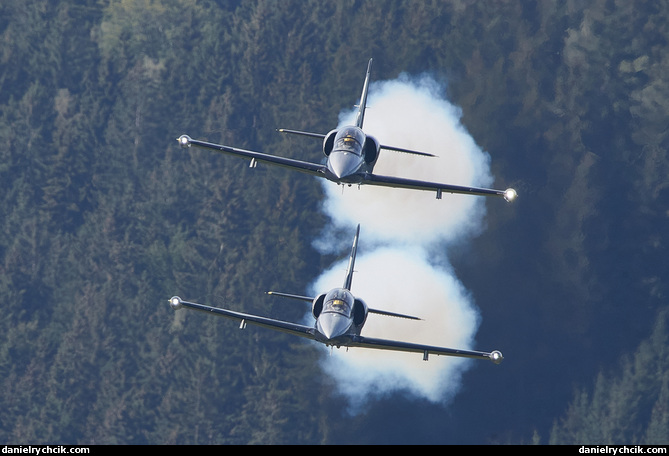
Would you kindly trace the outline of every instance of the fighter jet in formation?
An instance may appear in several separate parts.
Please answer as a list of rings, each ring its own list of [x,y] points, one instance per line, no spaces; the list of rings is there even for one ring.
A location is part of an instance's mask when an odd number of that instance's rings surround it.
[[[376,139],[363,131],[363,127],[372,63],[370,58],[356,117],[355,124],[336,129],[324,134],[284,129],[279,129],[280,132],[307,136],[321,139],[323,152],[327,158],[325,164],[309,162],[202,141],[183,135],[177,139],[182,148],[194,146],[204,148],[231,155],[250,159],[250,167],[256,167],[258,162],[284,167],[323,178],[341,185],[370,185],[429,191],[435,191],[437,199],[441,199],[444,192],[487,196],[500,196],[510,203],[518,196],[514,189],[499,190],[456,185],[374,174],[373,170],[381,150],[387,150],[423,156],[434,157],[432,154],[380,144]]]
[[[172,309],[188,308],[238,321],[242,330],[249,324],[256,325],[310,339],[332,347],[352,347],[422,353],[425,361],[430,354],[489,360],[496,364],[502,363],[503,357],[501,351],[484,352],[447,348],[393,340],[365,337],[361,333],[369,313],[415,320],[420,318],[402,314],[369,308],[363,300],[352,295],[351,288],[360,229],[359,224],[354,239],[344,282],[342,287],[333,289],[316,297],[310,297],[270,291],[268,294],[300,300],[312,303],[312,314],[315,319],[314,325],[310,326],[249,314],[182,300],[179,296],[172,297],[169,302]]]

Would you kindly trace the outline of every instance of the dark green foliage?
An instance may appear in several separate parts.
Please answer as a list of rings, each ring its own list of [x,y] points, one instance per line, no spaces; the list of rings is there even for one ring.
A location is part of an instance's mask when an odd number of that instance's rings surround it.
[[[555,423],[551,432],[551,444],[636,444],[667,445],[669,441],[669,357],[667,352],[669,348],[669,319],[666,311],[662,311],[657,320],[653,332],[649,338],[641,344],[633,357],[625,358],[619,374],[600,374],[597,378],[591,393],[581,390],[577,392],[565,415],[560,421]]]
[[[254,2],[175,0],[72,1],[2,0],[0,13],[0,295],[3,299],[0,338],[0,441],[7,443],[266,443],[423,443],[524,441],[550,433],[552,443],[667,443],[667,363],[652,364],[653,357],[666,359],[666,326],[659,325],[617,375],[598,375],[592,394],[581,389],[561,420],[573,384],[587,384],[603,366],[612,366],[651,333],[651,321],[667,304],[667,139],[669,10],[660,2],[544,2],[259,0]],[[166,300],[172,295],[289,320],[300,320],[307,309],[263,295],[270,288],[301,293],[327,263],[310,245],[328,221],[319,211],[320,182],[279,169],[249,169],[244,161],[199,150],[181,151],[174,139],[181,134],[308,160],[320,160],[319,144],[276,134],[278,126],[326,132],[336,124],[338,112],[355,104],[366,60],[375,57],[374,80],[427,71],[447,83],[448,96],[463,109],[463,124],[490,155],[497,180],[517,187],[522,196],[516,206],[489,204],[488,229],[456,266],[484,313],[480,343],[502,346],[511,363],[465,379],[471,392],[451,416],[424,417],[420,402],[407,413],[384,413],[389,403],[348,421],[317,365],[321,352],[313,345],[254,327],[240,333],[234,323],[170,309]],[[484,436],[463,432],[482,427]]]

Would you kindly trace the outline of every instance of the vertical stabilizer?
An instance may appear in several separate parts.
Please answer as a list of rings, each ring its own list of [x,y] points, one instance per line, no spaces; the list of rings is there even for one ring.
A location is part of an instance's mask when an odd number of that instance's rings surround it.
[[[355,258],[357,253],[357,248],[360,229],[360,225],[358,225],[351,252],[345,280],[343,288],[344,288],[350,291],[351,290],[352,280],[354,269]]]
[[[371,71],[372,63],[372,59],[369,59],[367,71],[361,97],[358,107],[358,112],[356,118],[356,126],[362,129],[363,125],[365,112],[366,108],[368,89]]]

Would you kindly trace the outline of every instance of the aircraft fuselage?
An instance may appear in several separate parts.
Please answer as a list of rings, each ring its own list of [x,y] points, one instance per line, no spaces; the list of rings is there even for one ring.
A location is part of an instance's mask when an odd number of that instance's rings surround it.
[[[356,327],[354,319],[356,300],[350,291],[344,288],[338,288],[330,291],[324,296],[322,308],[317,310],[315,327],[316,331],[315,335],[316,339],[328,345],[345,345],[352,335],[359,334],[360,330]]]
[[[360,127],[352,126],[348,127],[344,127],[332,133],[334,138],[330,144],[327,137],[324,143],[324,151],[328,157],[327,163],[328,175],[329,180],[339,183],[350,183],[348,184],[360,183],[364,180],[363,175],[368,172],[372,172],[373,162],[370,163],[369,154],[364,153],[372,139],[367,137]],[[376,156],[376,151],[372,154]]]

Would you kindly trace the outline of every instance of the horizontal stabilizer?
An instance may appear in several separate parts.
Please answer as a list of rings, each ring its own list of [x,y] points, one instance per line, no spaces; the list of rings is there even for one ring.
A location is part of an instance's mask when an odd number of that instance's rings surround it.
[[[269,295],[284,297],[308,302],[312,302],[315,298],[306,296],[297,295],[278,292],[270,291],[269,291],[265,293]]]
[[[381,149],[399,152],[416,155],[431,157],[436,157],[436,155],[428,153],[422,152],[391,146],[381,145],[380,148]]]
[[[371,308],[367,310],[371,313],[379,314],[382,315],[395,317],[408,319],[415,320],[423,320],[423,319],[416,317],[392,312],[373,309],[372,310]]]
[[[380,145],[380,149],[398,152],[416,155],[431,157],[436,157],[436,155],[428,153],[416,151],[408,149],[396,147],[394,146]],[[321,139],[324,139],[326,135],[325,134],[317,133],[295,130],[281,128],[276,130],[281,133],[292,134],[310,137]]]
[[[276,130],[281,133],[293,134],[312,137],[321,139],[325,138],[326,135],[324,134],[308,132],[296,130],[292,130],[280,128],[280,129]]]

